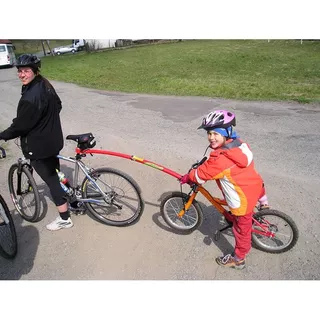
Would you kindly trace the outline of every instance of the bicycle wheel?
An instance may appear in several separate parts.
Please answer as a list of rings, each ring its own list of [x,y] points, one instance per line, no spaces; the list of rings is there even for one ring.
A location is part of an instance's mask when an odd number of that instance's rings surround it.
[[[105,200],[103,197],[90,180],[86,176],[83,181],[82,186],[83,198],[98,200],[104,200],[103,204],[84,202],[85,205],[89,212],[102,223],[113,226],[126,226],[131,224],[138,220],[143,212],[144,208],[144,203],[141,196],[141,190],[137,183],[128,175],[118,170],[111,168],[99,168],[92,171],[90,175],[107,196]]]
[[[183,233],[187,234],[191,233],[198,228],[202,223],[203,219],[203,215],[202,210],[200,206],[196,200],[193,201],[189,209],[184,214],[180,219],[177,214],[184,208],[184,204],[188,201],[188,195],[184,193],[180,192],[172,192],[161,201],[160,208],[160,212],[163,218],[168,225],[174,229]]]
[[[0,194],[0,255],[8,259],[12,259],[16,256],[17,252],[17,238],[14,223],[7,205]]]
[[[265,252],[272,253],[280,253],[285,252],[291,249],[296,243],[299,237],[299,232],[297,227],[294,221],[289,216],[282,212],[274,210],[265,209],[255,214],[254,217],[262,226],[261,228],[257,223],[253,222],[252,229],[253,227],[252,236],[252,244],[258,249]],[[265,230],[271,232],[274,236],[272,237],[257,233],[254,232],[259,231],[263,233]]]
[[[13,164],[9,170],[8,179],[9,189],[12,201],[15,207],[21,216],[26,220],[30,222],[35,222],[39,221],[40,213],[40,199],[39,194],[36,183],[28,167],[23,166],[21,171],[20,190],[18,184],[18,164]]]

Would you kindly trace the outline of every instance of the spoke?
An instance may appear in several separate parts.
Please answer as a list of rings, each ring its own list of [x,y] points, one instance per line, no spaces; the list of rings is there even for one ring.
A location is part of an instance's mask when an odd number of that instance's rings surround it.
[[[261,234],[256,234],[258,233],[252,234],[255,238],[260,244],[262,246],[266,248],[273,248],[278,250],[286,247],[290,244],[293,237],[293,231],[288,223],[279,217],[275,216],[268,216],[264,217],[259,221],[262,225],[261,227],[255,223],[253,226],[257,231],[263,232],[268,231],[272,232],[273,237],[268,237]],[[272,231],[273,229],[279,230],[281,231]]]
[[[285,233],[276,232],[275,235],[275,237],[273,237],[278,239],[278,235],[279,235],[283,236],[287,238],[291,238],[291,235],[283,234]]]
[[[17,195],[18,179],[17,168],[16,170],[13,174],[13,179],[12,179],[14,194],[14,203],[16,207],[17,210],[22,214],[26,216],[32,217],[34,215],[35,205],[36,207],[35,198],[35,192],[31,186],[30,181],[27,175],[23,172],[21,174],[21,194]]]
[[[91,177],[94,178],[96,183],[105,194],[107,200],[104,205],[90,203],[90,208],[102,217],[107,216],[107,219],[112,220],[110,219],[121,221],[126,221],[136,214],[139,209],[139,196],[133,185],[122,176],[112,172],[104,172],[102,171]],[[105,199],[91,182],[87,182],[86,193],[88,199],[92,198],[97,199]],[[117,207],[121,205],[121,209]]]
[[[122,199],[114,199],[117,200],[113,202],[117,203],[122,204],[127,206],[129,208],[134,212],[136,209],[136,207],[135,207],[130,203],[123,201],[120,200]]]
[[[98,185],[97,181],[101,182],[102,184],[112,190],[112,187],[103,181],[99,178],[98,177],[96,181],[95,181]],[[93,190],[99,190],[91,183],[90,187],[91,186],[93,188],[95,189]],[[102,189],[100,186],[99,187]]]
[[[189,210],[185,211],[184,215],[181,217],[177,216],[184,207],[183,199],[177,198],[178,199],[174,198],[167,203],[167,214],[171,221],[177,225],[185,226],[190,226],[194,225],[197,220],[196,216],[195,215],[193,206],[190,207]]]

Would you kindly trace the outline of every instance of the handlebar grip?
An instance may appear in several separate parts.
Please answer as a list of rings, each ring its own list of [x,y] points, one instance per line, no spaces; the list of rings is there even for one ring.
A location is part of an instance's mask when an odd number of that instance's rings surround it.
[[[204,157],[198,162],[197,162],[191,166],[191,169],[190,167],[189,173],[192,169],[196,169],[197,168],[207,160],[207,157],[206,156]]]
[[[204,163],[207,159],[206,155],[204,158],[202,158],[198,165],[200,165]]]
[[[6,153],[4,148],[0,147],[1,155],[0,153],[0,158],[6,158]]]

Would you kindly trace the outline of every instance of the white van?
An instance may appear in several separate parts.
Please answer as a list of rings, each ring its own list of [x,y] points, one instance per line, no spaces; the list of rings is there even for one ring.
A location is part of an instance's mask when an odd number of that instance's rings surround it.
[[[15,54],[13,50],[13,45],[11,44],[4,44],[0,43],[0,66],[9,66],[13,67],[14,66],[16,62],[16,58]]]

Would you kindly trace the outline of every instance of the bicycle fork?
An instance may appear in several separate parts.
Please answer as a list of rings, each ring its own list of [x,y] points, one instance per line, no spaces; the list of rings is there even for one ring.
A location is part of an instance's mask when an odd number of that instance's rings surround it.
[[[17,195],[21,196],[22,194],[26,193],[32,188],[29,181],[28,182],[28,187],[26,191],[22,192],[21,188],[21,184],[22,168],[25,167],[29,170],[32,175],[33,173],[33,169],[30,164],[27,163],[25,159],[21,158],[19,158],[18,161],[17,178],[17,189],[16,191]]]
[[[191,196],[189,193],[189,197],[186,203],[183,201],[184,202],[184,206],[178,214],[177,216],[180,218],[182,218],[186,211],[188,211],[192,204],[197,194],[197,191],[195,191]],[[192,193],[192,190],[191,191]]]

